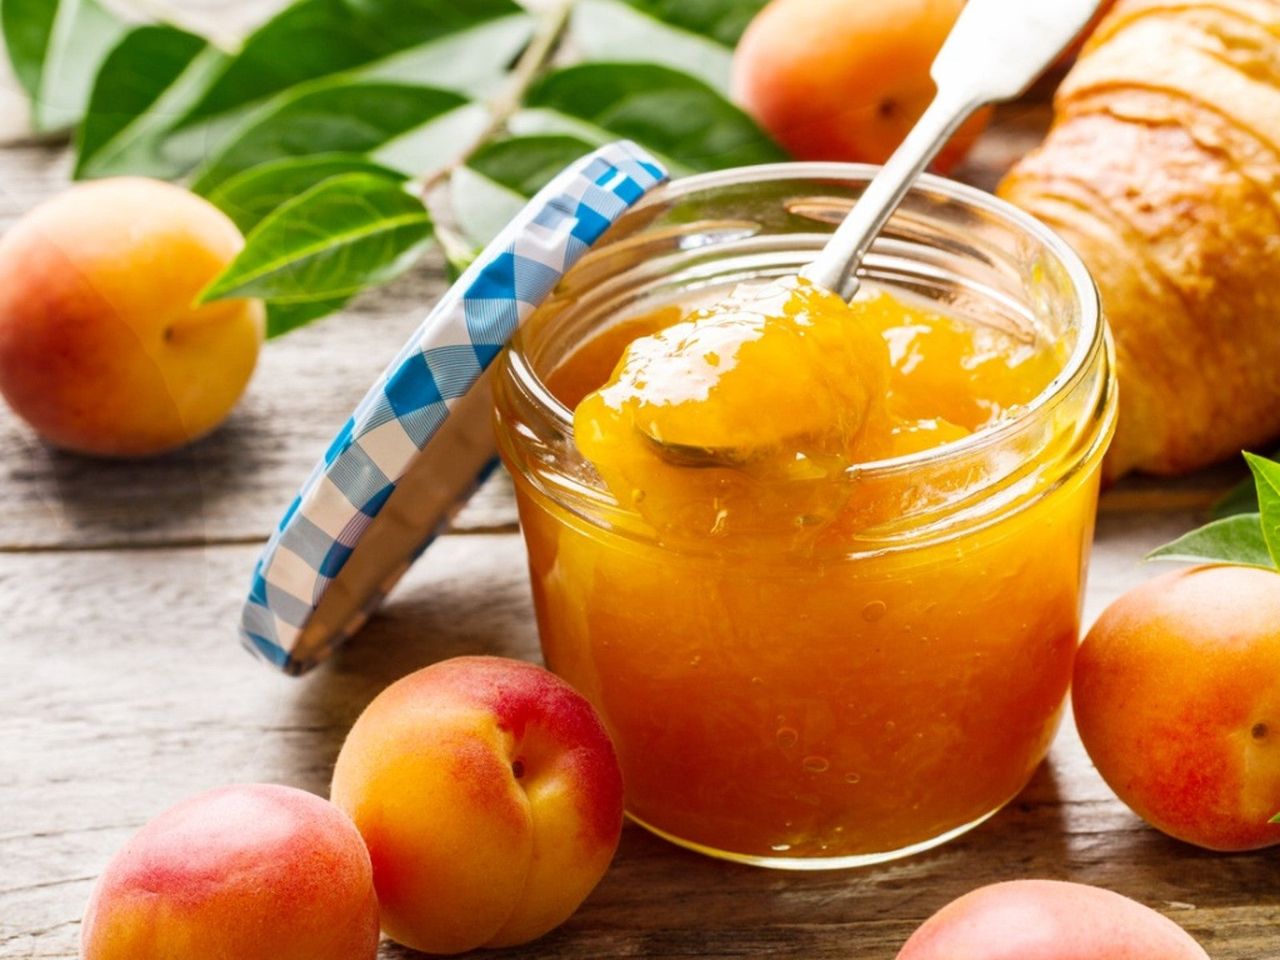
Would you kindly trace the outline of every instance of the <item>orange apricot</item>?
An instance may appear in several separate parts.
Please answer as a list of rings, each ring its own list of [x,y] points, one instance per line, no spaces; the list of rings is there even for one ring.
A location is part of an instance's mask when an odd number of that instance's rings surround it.
[[[210,203],[177,186],[143,178],[120,178],[80,184],[29,212],[0,239],[0,392],[15,412],[49,442],[70,450],[107,456],[139,456],[171,450],[208,433],[224,420],[243,392],[256,363],[264,325],[264,306],[257,300],[235,300],[196,305],[197,294],[239,253],[244,241],[234,224]]]
[[[1114,892],[1085,884],[1044,880],[1021,880],[988,885],[962,896],[941,909],[918,928],[898,954],[897,960],[1118,960],[1209,960],[1203,948],[1174,922],[1142,904]]]
[[[964,0],[773,0],[752,22],[739,43],[733,63],[733,97],[796,159],[883,163],[900,144],[932,99],[935,88],[928,71],[963,6]],[[950,170],[962,159],[986,124],[990,112],[984,111],[967,122],[940,154],[934,166],[940,171]]]
[[[207,960],[374,960],[379,943],[378,912],[369,854],[351,822],[330,803],[305,791],[274,785],[236,785],[209,791],[174,806],[144,826],[113,858],[94,888],[82,925],[81,960],[172,960],[177,957]]]
[[[335,766],[331,799],[351,816],[370,847],[384,933],[404,945],[428,953],[457,953],[481,947],[511,946],[539,937],[568,918],[596,885],[612,860],[622,827],[622,779],[612,745],[592,706],[560,678],[533,664],[495,657],[460,657],[429,666],[393,684],[371,702],[348,735]]]
[[[1280,825],[1269,822],[1280,810],[1280,574],[1266,570],[1225,565],[1176,570],[1142,585],[1116,600],[1102,615],[1081,646],[1075,669],[1073,700],[1077,727],[1096,768],[1120,798],[1152,826],[1185,841],[1219,851],[1249,850],[1280,844]]]

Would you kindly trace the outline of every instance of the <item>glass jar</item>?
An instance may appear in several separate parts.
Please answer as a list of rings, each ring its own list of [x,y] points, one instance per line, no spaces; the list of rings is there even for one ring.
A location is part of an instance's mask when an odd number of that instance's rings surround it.
[[[791,274],[813,257],[875,171],[854,165],[788,164],[732,170],[675,181],[644,200],[611,230],[528,321],[494,375],[500,454],[514,477],[545,662],[594,702],[615,740],[626,779],[628,814],[655,833],[704,853],[761,865],[804,869],[868,864],[927,849],[980,823],[1017,795],[1046,753],[1058,724],[1072,668],[1102,460],[1115,420],[1114,362],[1093,283],[1078,257],[1043,225],[984,192],[926,177],[904,203],[862,266],[863,281],[907,299],[930,301],[941,312],[1055,347],[1062,368],[1041,395],[996,426],[927,452],[859,466],[840,478],[868,506],[866,526],[832,542],[807,539],[736,551],[711,543],[662,540],[635,512],[615,500],[574,446],[571,413],[545,386],[546,377],[569,356],[612,325],[664,305],[688,305],[722,295],[740,281]]]

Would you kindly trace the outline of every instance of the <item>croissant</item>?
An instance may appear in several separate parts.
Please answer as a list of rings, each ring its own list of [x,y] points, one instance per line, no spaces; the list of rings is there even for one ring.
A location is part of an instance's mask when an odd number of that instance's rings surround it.
[[[1185,472],[1280,436],[1280,0],[1121,0],[1100,25],[1055,96],[1055,121],[1044,144],[1017,164],[999,187],[999,194],[1045,221],[1078,251],[1094,275],[1115,337],[1120,385],[1120,424],[1105,469],[1111,479],[1134,469],[1163,475]]]

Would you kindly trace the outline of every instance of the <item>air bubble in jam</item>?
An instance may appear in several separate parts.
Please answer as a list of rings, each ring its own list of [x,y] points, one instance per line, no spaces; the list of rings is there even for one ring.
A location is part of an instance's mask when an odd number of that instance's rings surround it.
[[[865,604],[862,610],[862,617],[866,622],[873,623],[881,619],[887,611],[887,606],[883,601],[877,600],[872,600]]]
[[[802,763],[804,769],[808,772],[818,774],[826,772],[830,768],[830,763],[826,758],[819,756],[809,756],[804,759]]]
[[[792,749],[798,744],[799,738],[798,731],[790,727],[782,727],[777,732],[776,737],[778,745],[784,750],[788,750]]]

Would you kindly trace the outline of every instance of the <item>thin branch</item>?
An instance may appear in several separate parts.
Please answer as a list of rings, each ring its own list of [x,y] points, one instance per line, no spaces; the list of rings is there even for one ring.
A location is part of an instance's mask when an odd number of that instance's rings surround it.
[[[559,0],[539,19],[533,36],[511,72],[501,91],[492,98],[486,106],[490,120],[453,162],[427,175],[421,182],[420,195],[429,204],[433,189],[457,167],[463,165],[479,148],[502,132],[507,122],[520,109],[529,90],[556,53],[574,7],[574,0]]]

